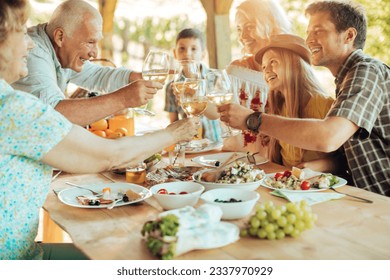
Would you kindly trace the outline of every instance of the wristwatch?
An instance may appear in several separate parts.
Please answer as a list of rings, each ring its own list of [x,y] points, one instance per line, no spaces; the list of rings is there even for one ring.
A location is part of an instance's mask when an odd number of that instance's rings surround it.
[[[259,131],[259,127],[261,126],[262,120],[262,113],[260,112],[254,112],[247,117],[246,121],[246,125],[248,129],[256,133],[260,132]]]

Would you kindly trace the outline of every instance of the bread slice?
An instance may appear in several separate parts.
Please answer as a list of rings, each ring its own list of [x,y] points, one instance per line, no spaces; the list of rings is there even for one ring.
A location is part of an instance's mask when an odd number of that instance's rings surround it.
[[[129,189],[129,190],[126,191],[126,194],[129,199],[129,201],[137,200],[141,198],[141,195],[140,194],[133,191]]]
[[[303,170],[299,168],[295,167],[292,167],[292,176],[293,174],[296,178],[300,179],[304,179],[304,177],[305,175]]]

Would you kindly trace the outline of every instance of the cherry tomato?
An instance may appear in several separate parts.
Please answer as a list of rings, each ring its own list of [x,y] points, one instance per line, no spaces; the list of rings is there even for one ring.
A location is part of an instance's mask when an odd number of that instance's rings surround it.
[[[169,195],[176,195],[176,193],[174,192],[170,192]]]
[[[183,191],[178,194],[184,195],[182,194],[189,194],[187,192]]]
[[[274,178],[277,182],[278,179],[283,177],[283,173],[277,172],[274,176]]]
[[[289,178],[292,174],[293,173],[289,170],[286,170],[285,172],[284,170],[283,177]]]
[[[310,188],[310,183],[307,181],[302,181],[301,185],[300,186],[302,190],[309,190]]]
[[[159,194],[168,194],[167,190],[165,189],[160,189],[156,192]]]

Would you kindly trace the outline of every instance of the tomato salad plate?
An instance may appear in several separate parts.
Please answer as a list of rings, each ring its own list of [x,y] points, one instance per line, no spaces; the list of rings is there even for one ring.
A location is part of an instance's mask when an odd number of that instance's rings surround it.
[[[125,183],[98,183],[94,184],[82,185],[82,189],[77,187],[64,189],[58,193],[58,197],[62,203],[73,207],[84,208],[108,208],[114,201],[116,207],[138,203],[152,196],[151,191],[137,184]],[[91,190],[97,193],[97,195],[92,194]]]
[[[319,192],[327,190],[330,188],[337,188],[343,186],[347,184],[347,180],[329,173],[323,173],[311,171],[307,172],[306,176],[295,176],[291,171],[287,170],[282,172],[267,174],[261,185],[267,188],[275,190],[279,190],[295,192]]]

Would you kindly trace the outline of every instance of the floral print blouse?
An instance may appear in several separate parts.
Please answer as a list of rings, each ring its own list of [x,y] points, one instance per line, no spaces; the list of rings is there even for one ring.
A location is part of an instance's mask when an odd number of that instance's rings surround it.
[[[53,168],[41,162],[42,158],[68,134],[72,125],[67,119],[48,105],[44,105],[35,97],[30,94],[14,90],[5,81],[0,79],[0,221],[0,259],[41,259],[43,254],[39,246],[34,242],[38,229],[40,207],[44,204],[50,185]]]

